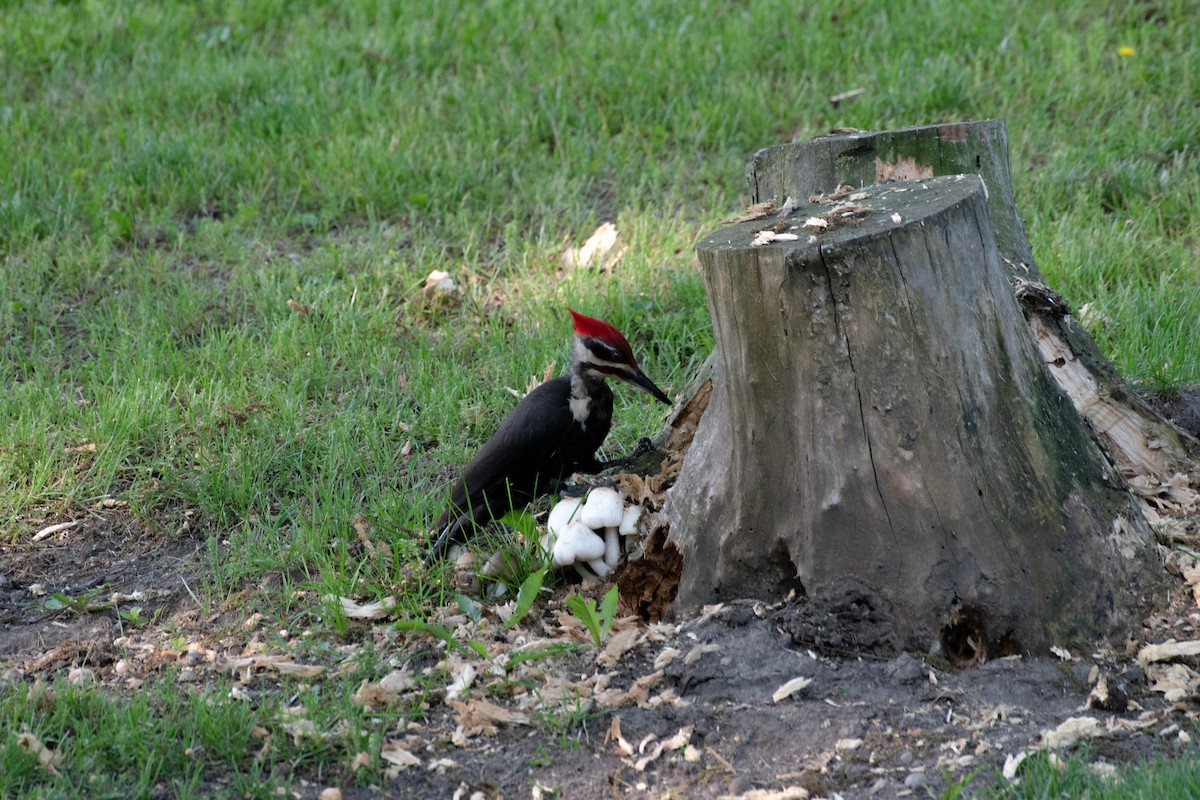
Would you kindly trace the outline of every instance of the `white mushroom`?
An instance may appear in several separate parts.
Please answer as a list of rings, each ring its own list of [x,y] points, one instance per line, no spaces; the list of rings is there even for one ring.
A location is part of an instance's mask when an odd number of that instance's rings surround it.
[[[604,530],[605,544],[604,564],[610,569],[615,568],[619,560],[620,548],[618,528],[622,520],[623,501],[618,492],[610,487],[598,487],[591,491],[582,510],[580,518],[583,523],[595,531]]]
[[[584,502],[584,497],[564,497],[552,507],[546,522],[546,531],[541,538],[542,550],[548,554],[552,552],[559,534],[571,521],[579,521],[580,511]]]
[[[559,533],[553,547],[553,563],[558,566],[565,566],[573,564],[580,575],[586,578],[590,577],[582,567],[585,562],[601,577],[607,575],[610,570],[603,560],[605,553],[605,542],[586,525],[580,522],[572,522],[565,526]]]
[[[594,530],[619,526],[622,518],[623,502],[618,492],[610,487],[596,487],[590,492],[584,505],[579,520]]]
[[[637,532],[637,526],[642,510],[642,506],[634,504],[625,507],[619,527],[619,533],[623,536],[631,535]]]

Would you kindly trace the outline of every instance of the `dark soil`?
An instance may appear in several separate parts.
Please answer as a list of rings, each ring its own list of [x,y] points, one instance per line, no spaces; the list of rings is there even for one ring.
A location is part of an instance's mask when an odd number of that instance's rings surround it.
[[[1144,396],[1146,400],[1165,418],[1195,438],[1200,439],[1200,391],[1194,390],[1175,393],[1155,393]]]

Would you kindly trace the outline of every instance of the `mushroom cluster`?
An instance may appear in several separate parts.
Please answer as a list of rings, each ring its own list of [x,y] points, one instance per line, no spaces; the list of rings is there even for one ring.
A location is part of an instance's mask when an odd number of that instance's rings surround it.
[[[640,505],[626,505],[618,492],[610,487],[598,487],[591,490],[585,498],[563,498],[551,509],[542,541],[543,548],[551,557],[555,565],[561,567],[573,565],[583,578],[605,577],[616,567],[620,553],[620,537],[635,533],[641,512]]]

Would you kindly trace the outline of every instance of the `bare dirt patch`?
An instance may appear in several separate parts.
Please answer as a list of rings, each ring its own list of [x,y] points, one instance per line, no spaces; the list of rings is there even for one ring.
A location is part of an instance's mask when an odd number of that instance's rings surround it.
[[[108,511],[81,517],[73,527],[61,531],[42,542],[0,546],[0,666],[37,665],[38,671],[111,661],[111,642],[142,621],[148,624],[192,601],[187,585],[200,572],[205,538],[186,519],[181,523],[147,521]]]

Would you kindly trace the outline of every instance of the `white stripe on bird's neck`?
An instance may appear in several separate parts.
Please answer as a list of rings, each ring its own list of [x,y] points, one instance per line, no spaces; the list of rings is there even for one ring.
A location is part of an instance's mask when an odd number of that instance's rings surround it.
[[[597,357],[580,336],[576,335],[572,342],[570,379],[571,383],[571,391],[568,403],[573,419],[585,430],[592,408],[592,395],[597,386],[604,383],[603,375],[589,368],[590,365],[610,363]]]

